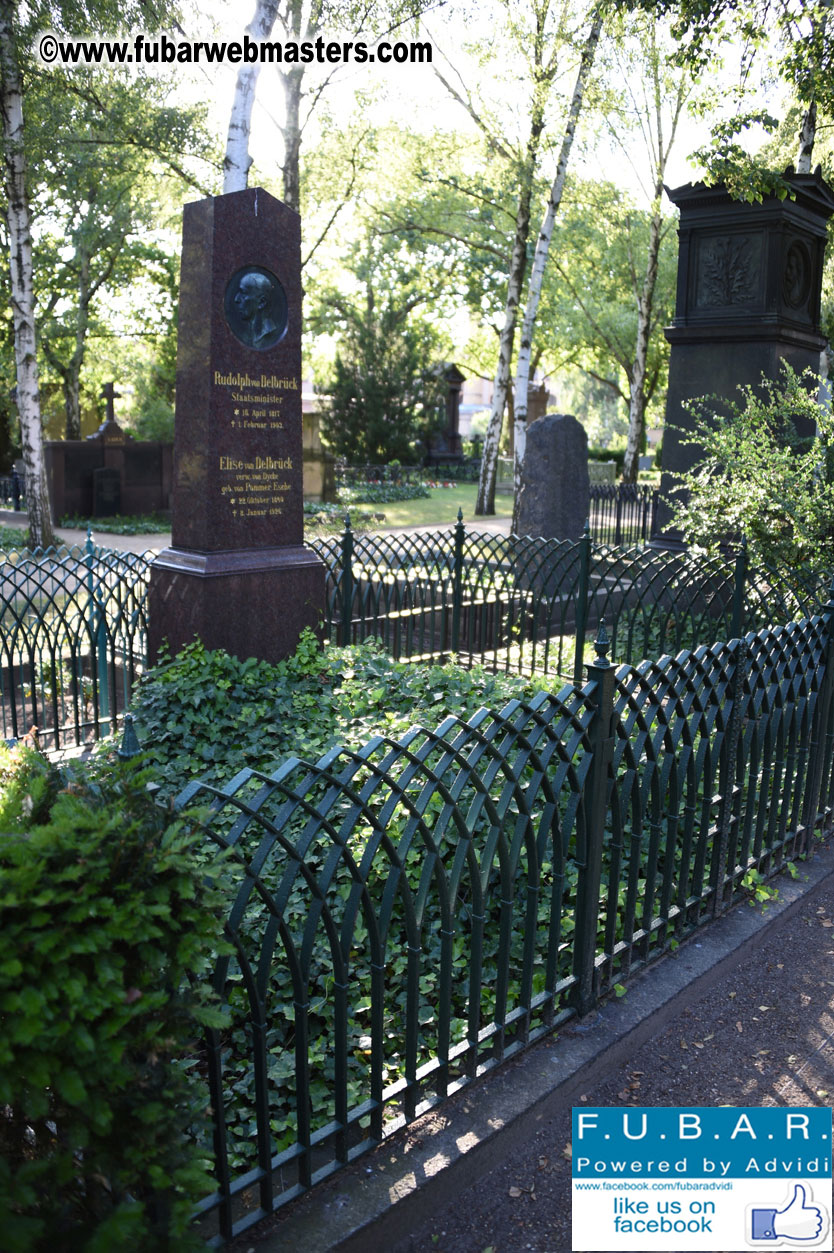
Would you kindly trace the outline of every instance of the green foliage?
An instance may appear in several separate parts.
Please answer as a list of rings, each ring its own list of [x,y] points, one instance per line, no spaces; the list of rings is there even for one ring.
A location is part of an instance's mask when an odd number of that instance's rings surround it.
[[[315,501],[305,501],[303,507],[305,535],[341,535],[345,527],[346,510],[344,505]],[[355,532],[367,531],[378,525],[378,520],[372,513],[351,508],[350,513],[351,528]]]
[[[429,498],[431,494],[427,486],[419,482],[396,483],[370,483],[338,488],[338,500],[341,507],[354,504],[385,503],[425,498]]]
[[[334,289],[322,296],[327,309],[319,321],[340,335],[340,344],[322,413],[322,434],[334,452],[355,463],[381,464],[397,459],[409,464],[419,460],[429,432],[446,422],[443,408],[446,386],[437,368],[444,347],[435,326],[415,312],[431,295],[423,286],[422,269],[407,247],[395,240],[370,237],[352,259],[353,277],[362,295],[353,301]]]
[[[653,211],[637,207],[629,194],[608,181],[574,181],[553,235],[553,270],[543,303],[540,333],[546,354],[556,362],[577,366],[628,408],[638,329],[635,267],[647,265],[651,239]],[[668,369],[669,346],[661,330],[671,317],[674,305],[677,248],[671,217],[661,219],[657,280],[652,296],[647,365],[644,393],[649,415],[661,414]]]
[[[466,718],[479,707],[500,705],[510,698],[531,694],[545,683],[453,665],[426,667],[393,661],[374,640],[354,647],[321,649],[311,631],[304,632],[295,655],[275,665],[252,659],[242,661],[221,651],[209,652],[199,642],[187,646],[177,657],[158,666],[142,679],[133,706],[139,740],[169,790],[176,793],[194,776],[225,782],[244,767],[268,770],[289,755],[315,759],[337,743],[359,747],[380,731],[396,736],[420,721],[433,727],[451,712]]]
[[[146,515],[127,515],[112,517],[83,518],[79,516],[69,516],[62,519],[60,525],[65,528],[85,530],[92,528],[94,532],[101,532],[110,534],[133,535],[165,533],[171,530],[171,520],[169,516],[153,513]]]
[[[745,535],[752,565],[796,573],[804,579],[813,579],[831,570],[830,544],[834,521],[834,482],[826,469],[834,452],[834,419],[829,409],[818,404],[815,395],[817,381],[809,372],[800,379],[786,363],[780,382],[764,380],[758,389],[741,388],[742,403],[727,402],[715,396],[698,399],[691,406],[696,425],[683,442],[704,447],[705,456],[692,471],[681,477],[676,493],[684,493],[675,510],[675,520],[690,545],[713,553],[726,540]],[[799,439],[794,420],[817,426],[817,439]]]
[[[150,395],[146,399],[140,412],[132,423],[132,433],[137,440],[173,443],[174,435],[174,407],[168,399],[159,395]]]
[[[4,526],[0,526],[0,551],[20,550],[29,546],[29,535],[28,530]]]
[[[624,447],[620,448],[596,448],[588,447],[588,459],[603,462],[607,462],[614,461],[616,465],[616,473],[619,477],[622,473],[626,451]]]
[[[211,1187],[205,1166],[185,1132],[204,1122],[205,1086],[194,1074],[194,1041],[200,1026],[225,1021],[200,985],[220,944],[218,864],[193,857],[196,836],[185,820],[175,822],[149,799],[147,774],[114,761],[96,775],[78,773],[67,781],[31,748],[0,749],[0,904],[5,939],[0,969],[0,1229],[6,1253],[53,1249],[102,1253],[121,1247],[145,1253],[196,1246],[187,1230],[193,1203]]]
[[[742,888],[749,893],[749,904],[759,904],[763,905],[777,899],[779,895],[779,888],[769,885],[763,874],[755,868],[750,868],[742,878]]]

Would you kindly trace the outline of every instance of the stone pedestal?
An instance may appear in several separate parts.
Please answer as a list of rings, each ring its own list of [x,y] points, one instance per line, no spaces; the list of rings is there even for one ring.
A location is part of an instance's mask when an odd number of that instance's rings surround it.
[[[704,455],[698,446],[682,442],[694,423],[686,404],[694,398],[712,394],[737,401],[739,385],[759,386],[763,377],[778,379],[783,360],[799,373],[810,367],[816,374],[825,340],[820,332],[820,298],[828,219],[834,212],[834,192],[821,178],[819,169],[813,174],[789,176],[796,199],[769,198],[755,205],[732,200],[723,188],[692,184],[667,192],[680,211],[676,317],[666,332],[671,348],[663,450],[663,472],[656,544],[662,547],[680,547],[680,536],[670,527],[671,509],[664,499],[675,484],[675,475],[690,470]]]
[[[292,652],[304,626],[320,627],[324,605],[324,567],[317,555],[303,546],[303,455],[301,401],[301,325],[300,224],[299,216],[261,189],[252,189],[187,205],[184,211],[177,369],[171,547],[159,555],[152,568],[149,596],[149,655],[153,664],[164,640],[173,654],[196,636],[207,646],[275,662]]]
[[[519,508],[518,534],[577,541],[581,538],[589,515],[590,495],[586,431],[574,416],[550,414],[538,419],[528,426],[524,465],[524,481]]]

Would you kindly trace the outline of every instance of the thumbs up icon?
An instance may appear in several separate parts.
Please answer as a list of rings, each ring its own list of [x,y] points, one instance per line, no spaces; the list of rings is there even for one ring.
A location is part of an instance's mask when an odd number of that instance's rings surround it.
[[[756,1208],[752,1210],[752,1240],[790,1241],[799,1243],[819,1240],[823,1226],[823,1214],[818,1206],[808,1203],[806,1189],[803,1184],[795,1184],[793,1193],[785,1206],[779,1210],[768,1208]]]

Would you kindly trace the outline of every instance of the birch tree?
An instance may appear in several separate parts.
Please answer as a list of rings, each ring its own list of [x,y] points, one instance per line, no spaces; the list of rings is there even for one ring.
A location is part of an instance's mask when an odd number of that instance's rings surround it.
[[[14,5],[8,0],[0,0],[0,107],[3,119],[5,188],[6,192],[17,385],[17,403],[21,429],[22,453],[25,471],[30,545],[48,547],[54,540],[44,458],[35,331],[35,308],[30,208],[27,194],[24,131],[23,100],[13,23]]]
[[[591,407],[596,411],[606,407],[598,389],[604,387],[607,400],[628,413],[632,385],[638,318],[637,302],[652,234],[652,212],[635,204],[635,192],[598,179],[574,179],[554,229],[549,270],[536,325],[535,350],[541,352],[550,375],[580,370],[595,397]],[[662,221],[655,288],[647,340],[646,366],[643,392],[646,408],[662,393],[670,349],[661,330],[674,313],[676,263],[675,215],[669,212]],[[567,386],[570,373],[563,377]]]
[[[535,0],[519,6],[512,0],[503,0],[505,35],[511,35],[526,65],[528,99],[525,139],[518,150],[504,138],[503,117],[496,118],[459,79],[435,67],[441,82],[486,138],[493,155],[508,163],[516,171],[517,197],[509,255],[503,316],[500,328],[490,416],[485,436],[475,512],[480,516],[494,514],[496,470],[504,417],[508,402],[519,309],[524,292],[533,203],[543,154],[547,149],[546,136],[556,82],[568,59],[574,57],[577,32],[572,26],[575,14],[568,0],[557,11],[549,0]],[[595,49],[601,27],[596,29],[598,11],[595,7],[591,23],[593,38],[582,38],[582,61],[589,47]],[[572,137],[578,115],[571,98],[565,132]],[[571,143],[561,146],[566,165]],[[583,93],[588,74],[581,71]]]
[[[581,59],[566,121],[559,158],[543,222],[539,232],[527,290],[527,298],[522,325],[514,391],[515,404],[514,477],[514,498],[513,531],[516,531],[522,484],[522,477],[526,440],[528,393],[533,332],[554,224],[563,196],[568,165],[577,123],[602,29],[603,17],[600,7],[596,7],[592,14],[590,27],[583,46]]]
[[[330,0],[256,0],[255,14],[247,30],[251,38],[264,40],[278,35],[282,43],[313,41],[327,26],[348,30],[347,40],[352,42],[362,35],[370,39],[388,34],[407,18],[416,17],[430,0]],[[338,67],[332,67],[326,75],[309,84],[309,67],[303,63],[283,63],[270,68],[270,73],[277,73],[283,94],[284,116],[280,126],[283,144],[282,165],[282,198],[288,206],[300,213],[301,185],[301,151],[304,130],[312,114],[334,77]],[[239,69],[228,132],[224,170],[224,192],[241,190],[248,185],[248,175],[252,162],[250,151],[251,120],[261,65],[251,65]]]
[[[223,168],[223,194],[245,189],[248,184],[248,174],[252,161],[249,151],[252,113],[261,64],[257,63],[250,65],[241,65],[238,73],[229,124]],[[256,40],[269,40],[278,14],[279,0],[256,0],[256,8],[252,20],[246,28],[247,35]]]
[[[0,0],[0,109],[3,121],[4,177],[7,202],[8,232],[17,383],[17,399],[26,482],[31,544],[44,546],[52,543],[53,535],[44,462],[38,367],[36,351],[35,300],[32,248],[32,215],[28,189],[22,65],[26,66],[29,81],[41,71],[31,65],[31,42],[36,31],[52,28],[79,35],[95,33],[110,34],[119,28],[159,28],[167,24],[168,5],[162,5],[149,15],[140,0],[61,0],[23,5],[12,0]]]
[[[736,138],[752,124],[761,124],[773,131],[779,122],[757,108],[747,109],[750,94],[757,84],[754,68],[759,67],[759,77],[779,77],[802,107],[802,121],[798,135],[795,163],[798,172],[810,173],[815,135],[823,118],[828,125],[834,117],[834,0],[627,0],[628,8],[641,7],[653,17],[668,14],[672,17],[672,34],[678,42],[677,60],[698,72],[707,67],[712,57],[727,43],[741,50],[739,81],[732,95],[724,94],[721,120],[714,126],[711,143],[696,153],[712,182],[724,182],[733,195],[754,200],[772,192],[785,195],[787,187],[779,175],[748,155]]]

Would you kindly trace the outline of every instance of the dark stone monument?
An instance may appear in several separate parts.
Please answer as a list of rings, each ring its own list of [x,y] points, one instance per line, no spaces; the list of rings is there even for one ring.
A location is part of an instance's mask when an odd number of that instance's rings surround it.
[[[827,222],[834,211],[834,192],[822,179],[819,166],[814,174],[787,174],[796,198],[781,200],[774,196],[753,204],[732,200],[723,188],[690,183],[667,193],[680,210],[676,318],[666,332],[671,348],[663,450],[663,472],[656,544],[662,547],[680,547],[680,536],[669,527],[671,508],[663,500],[674,486],[674,475],[690,470],[702,456],[699,447],[681,442],[692,423],[686,402],[709,393],[738,400],[738,385],[759,386],[762,376],[776,380],[785,360],[799,373],[810,367],[817,374],[824,340],[820,330],[820,297]]]
[[[528,388],[527,399],[528,403],[527,412],[527,420],[528,426],[546,414],[549,397],[549,389],[545,383],[531,384]]]
[[[572,415],[551,414],[538,419],[528,426],[524,465],[524,481],[520,500],[518,534],[565,540],[580,540],[589,515],[590,497],[586,430]]]
[[[459,462],[463,459],[463,453],[459,428],[461,391],[466,378],[453,362],[442,366],[439,372],[447,385],[445,401],[445,428],[432,434],[430,438],[428,450],[425,460],[427,466]]]
[[[324,566],[303,543],[303,461],[302,457],[300,219],[296,213],[261,189],[253,188],[184,206],[179,317],[171,547],[160,554],[152,567],[149,597],[149,656],[153,663],[165,639],[173,653],[197,636],[208,647],[276,662],[293,651],[304,626],[319,628],[324,608]]]
[[[119,516],[121,509],[121,475],[117,469],[106,467],[100,467],[93,470],[93,517],[98,518]]]
[[[102,389],[100,396],[106,403],[105,417],[97,431],[81,441],[46,441],[45,456],[53,521],[57,524],[67,515],[88,518],[125,514],[164,513],[170,509],[172,462],[172,446],[159,441],[137,441],[118,424],[114,411],[114,401],[120,397],[110,381]]]

